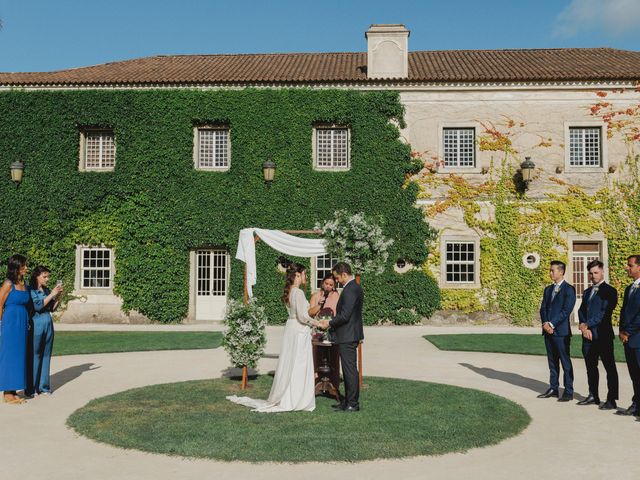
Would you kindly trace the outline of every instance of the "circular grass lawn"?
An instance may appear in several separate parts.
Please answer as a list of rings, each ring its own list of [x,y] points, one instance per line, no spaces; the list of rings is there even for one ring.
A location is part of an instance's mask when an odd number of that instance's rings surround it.
[[[229,461],[235,460],[257,462],[359,461],[380,458],[395,458],[456,452],[497,443],[522,431],[531,420],[523,407],[502,397],[480,391],[441,384],[386,378],[367,377],[364,381],[370,386],[361,392],[361,411],[356,413],[334,412],[330,407],[336,400],[318,396],[315,412],[259,413],[226,400],[225,396],[239,393],[238,381],[226,379],[194,381],[143,387],[93,400],[70,416],[67,423],[78,432],[90,438],[120,447],[190,457],[200,457]],[[240,394],[267,399],[272,381],[272,377],[264,375],[254,379],[248,392]]]

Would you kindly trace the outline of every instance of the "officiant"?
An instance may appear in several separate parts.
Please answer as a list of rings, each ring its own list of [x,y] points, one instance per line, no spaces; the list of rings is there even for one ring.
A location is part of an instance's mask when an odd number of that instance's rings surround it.
[[[340,377],[340,358],[339,347],[337,344],[327,345],[322,345],[322,335],[318,334],[319,337],[313,343],[314,370],[316,375],[316,395],[322,392],[335,396],[336,400],[340,401],[339,393]],[[327,274],[323,279],[320,289],[311,296],[310,302],[309,315],[313,317],[335,317],[338,300],[340,295],[336,288],[336,282],[332,274]],[[327,379],[333,387],[333,390],[327,383]]]
[[[336,284],[335,280],[331,274],[327,274],[322,281],[321,288],[311,296],[310,303],[309,315],[314,317],[317,313],[321,316],[335,316],[337,303],[339,298],[339,294],[336,289]]]

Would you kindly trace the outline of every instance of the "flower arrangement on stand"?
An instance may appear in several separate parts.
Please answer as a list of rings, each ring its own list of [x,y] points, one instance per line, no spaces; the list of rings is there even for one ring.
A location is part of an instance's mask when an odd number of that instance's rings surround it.
[[[267,324],[267,316],[263,307],[257,304],[256,299],[252,299],[246,304],[236,300],[229,301],[224,319],[224,323],[227,329],[223,337],[223,347],[230,357],[233,366],[242,368],[242,379],[241,390],[247,389],[248,373],[248,368],[254,368],[264,352],[266,344],[266,337],[265,328]]]
[[[388,250],[394,241],[385,237],[379,223],[362,213],[351,214],[345,210],[337,210],[334,214],[334,218],[323,223],[316,223],[314,229],[320,231],[325,240],[327,249],[333,258],[337,258],[350,264],[356,275],[369,274],[381,274],[385,269],[389,255]]]

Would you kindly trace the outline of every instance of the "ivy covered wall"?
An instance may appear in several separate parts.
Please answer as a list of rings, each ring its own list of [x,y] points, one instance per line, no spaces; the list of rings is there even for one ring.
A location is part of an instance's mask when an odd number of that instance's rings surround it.
[[[124,310],[135,310],[158,322],[176,322],[187,316],[189,299],[189,251],[199,247],[225,247],[234,258],[239,229],[252,226],[275,229],[307,229],[331,216],[336,207],[381,216],[385,234],[395,240],[389,260],[401,258],[420,265],[426,258],[428,241],[435,235],[414,205],[418,186],[404,183],[407,176],[419,168],[390,119],[402,121],[403,109],[396,92],[244,89],[235,91],[168,90],[158,91],[13,91],[0,93],[0,168],[8,172],[11,161],[25,160],[25,179],[18,190],[7,180],[0,182],[0,259],[15,253],[27,254],[31,265],[46,264],[70,286],[75,274],[75,245],[108,245],[116,251],[115,293],[122,298]],[[366,324],[388,319],[399,322],[431,313],[440,303],[439,292],[432,278],[419,272],[399,276],[391,267],[380,277],[363,278],[367,299]],[[319,172],[312,169],[312,125],[317,122],[347,125],[351,128],[351,170],[344,172]],[[229,172],[195,171],[193,163],[193,125],[223,122],[230,126],[231,158]],[[78,172],[80,132],[83,126],[112,127],[117,144],[116,167],[114,172]],[[283,278],[276,268],[277,253],[260,243],[257,249],[258,281],[254,293],[265,304],[271,323],[282,323],[287,315],[279,300]],[[242,263],[232,259],[230,296],[242,297]],[[265,187],[260,166],[269,157],[278,165],[272,188]],[[415,315],[396,314],[401,307]]]
[[[591,117],[602,122],[605,127],[606,141],[619,142],[627,153],[610,161],[615,165],[615,176],[610,172],[597,173],[602,184],[592,192],[580,186],[564,181],[555,173],[540,167],[536,170],[534,182],[546,181],[558,187],[537,198],[530,197],[517,173],[522,157],[517,141],[518,125],[510,118],[485,122],[492,127],[483,129],[476,138],[477,149],[492,154],[492,162],[483,181],[473,181],[461,175],[438,175],[433,167],[424,169],[416,180],[426,198],[436,192],[444,192],[434,203],[425,208],[425,216],[431,220],[451,209],[460,211],[465,226],[480,237],[480,289],[442,289],[442,308],[470,312],[483,310],[506,313],[517,324],[527,325],[536,318],[544,286],[549,283],[548,271],[550,260],[561,260],[568,264],[569,238],[574,235],[584,238],[597,234],[607,241],[609,282],[618,290],[621,305],[625,286],[630,283],[624,268],[627,256],[640,253],[640,102],[622,107],[611,100],[625,92],[620,90],[611,92],[597,92],[595,104],[583,107]],[[441,260],[436,246],[424,267],[427,272],[439,269]],[[531,252],[538,253],[541,261],[537,268],[531,269],[524,266],[522,256]],[[551,147],[550,138],[536,146],[537,158],[544,157],[544,149]],[[526,133],[526,122],[518,126]]]

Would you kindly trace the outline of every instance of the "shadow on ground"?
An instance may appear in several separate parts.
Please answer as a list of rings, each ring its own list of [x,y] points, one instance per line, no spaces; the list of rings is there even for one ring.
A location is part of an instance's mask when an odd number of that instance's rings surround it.
[[[98,365],[94,367],[95,363],[85,363],[75,366],[69,367],[63,370],[52,375],[50,380],[53,389],[56,390],[60,388],[66,384],[74,380],[86,372],[100,368]]]
[[[458,364],[474,372],[487,378],[503,381],[512,385],[528,389],[538,393],[544,393],[549,387],[547,383],[511,372],[506,372],[484,367],[479,367],[466,363]],[[586,398],[574,392],[574,397],[578,400],[582,400]]]

